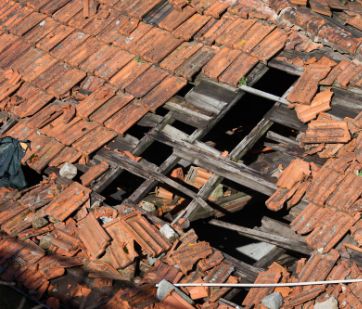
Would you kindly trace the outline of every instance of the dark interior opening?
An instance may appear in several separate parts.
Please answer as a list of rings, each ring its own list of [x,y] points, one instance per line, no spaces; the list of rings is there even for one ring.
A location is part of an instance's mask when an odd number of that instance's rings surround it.
[[[227,114],[203,139],[204,142],[210,141],[214,143],[216,148],[221,151],[225,150],[230,151],[251,131],[269,110],[271,109],[275,102],[252,94],[246,93]],[[280,71],[275,69],[271,69],[252,87],[281,97],[291,85],[296,81],[297,77]]]
[[[159,142],[154,141],[142,154],[141,156],[148,161],[153,163],[157,165],[161,165],[172,153],[172,148],[166,145]]]

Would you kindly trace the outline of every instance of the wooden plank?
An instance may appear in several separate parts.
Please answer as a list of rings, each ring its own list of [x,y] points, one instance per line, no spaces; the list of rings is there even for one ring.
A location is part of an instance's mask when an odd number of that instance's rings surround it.
[[[303,242],[292,239],[285,237],[280,236],[269,232],[264,232],[253,229],[247,228],[233,224],[213,219],[208,223],[211,225],[220,227],[237,232],[242,235],[249,238],[270,243],[287,250],[307,255],[311,255],[311,249]]]

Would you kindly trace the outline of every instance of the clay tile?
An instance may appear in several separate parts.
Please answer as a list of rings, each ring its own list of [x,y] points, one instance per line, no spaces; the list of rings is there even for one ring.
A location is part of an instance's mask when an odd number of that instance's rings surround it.
[[[93,213],[91,211],[87,217],[82,220],[78,222],[79,237],[83,242],[88,251],[91,258],[94,259],[100,256],[104,252],[106,247],[110,243],[110,238],[98,222]]]
[[[87,172],[83,174],[80,178],[81,181],[84,186],[89,186],[93,180],[97,179],[99,177],[106,172],[109,168],[109,164],[106,162],[103,161],[89,168]]]
[[[310,167],[309,163],[300,159],[296,159],[292,161],[289,165],[283,172],[279,178],[277,184],[278,187],[285,188],[290,190],[296,183],[301,181],[308,177],[310,174]]]

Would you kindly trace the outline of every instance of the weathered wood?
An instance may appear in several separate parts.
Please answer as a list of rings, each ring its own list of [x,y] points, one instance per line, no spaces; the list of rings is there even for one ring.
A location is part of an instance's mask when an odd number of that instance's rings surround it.
[[[277,246],[291,251],[296,252],[307,255],[310,255],[311,251],[305,243],[300,241],[284,237],[268,232],[264,232],[253,229],[247,228],[233,224],[213,219],[209,221],[209,224],[220,227],[237,232],[241,235],[250,238],[257,240],[262,241],[273,244]]]

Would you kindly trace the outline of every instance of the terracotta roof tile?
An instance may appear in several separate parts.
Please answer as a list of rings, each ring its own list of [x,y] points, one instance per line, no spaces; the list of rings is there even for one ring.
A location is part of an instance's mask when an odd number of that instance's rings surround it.
[[[232,50],[228,48],[221,48],[218,52],[203,68],[203,73],[208,77],[212,79],[217,79],[230,65],[236,58],[241,56],[241,52],[237,50]]]
[[[197,265],[198,265],[198,269],[199,268],[204,272],[220,264],[224,259],[224,258],[223,254],[219,251],[218,250],[214,250],[212,254],[208,257],[199,261]]]
[[[133,97],[129,95],[125,94],[118,94],[110,99],[94,112],[90,117],[91,120],[97,122],[101,124],[103,124],[111,117],[125,106],[131,101],[133,100]]]
[[[51,31],[36,44],[36,47],[41,49],[45,51],[49,51],[53,48],[63,40],[74,31],[74,29],[70,27],[62,25],[60,25]]]
[[[57,256],[62,256],[71,257],[78,253],[80,249],[80,240],[76,237],[67,231],[62,229],[57,228],[53,230],[50,234],[47,234],[41,238],[41,243],[47,250],[47,251],[52,253]]]
[[[15,26],[25,18],[33,12],[33,11],[26,7],[22,8],[19,4],[12,1],[10,3],[10,1],[6,3],[5,2],[5,7],[2,8],[2,13],[0,17],[0,20],[1,24],[0,29],[6,30],[8,26],[9,27],[13,27]]]
[[[68,162],[69,163],[74,163],[81,157],[81,153],[74,149],[75,148],[68,147],[64,147],[61,152],[57,155],[50,161],[48,165],[51,167],[53,166],[57,167],[64,163]]]
[[[83,7],[82,0],[74,0],[72,1],[71,1],[63,7],[58,10],[58,11],[54,13],[53,18],[58,21],[64,23],[66,23],[74,16],[80,11],[81,11]]]
[[[13,43],[18,39],[18,37],[9,33],[4,33],[0,34],[1,45],[0,46],[0,53],[2,52]]]
[[[50,0],[52,1],[48,1],[45,5],[41,7],[40,12],[50,15],[54,13],[60,9],[65,5],[71,1],[72,0],[61,0],[55,1],[57,0]]]
[[[359,197],[361,193],[361,183],[362,179],[358,176],[353,173],[348,173],[345,177],[338,185],[338,186],[334,192],[330,197],[327,202],[328,207],[333,207],[348,211],[349,208],[356,202]]]
[[[313,0],[309,2],[310,5],[312,10],[317,13],[328,16],[332,16],[332,13],[329,6],[327,1],[323,1]]]
[[[206,15],[211,16],[215,18],[220,18],[221,14],[225,12],[228,8],[230,5],[230,3],[226,2],[216,1],[204,11],[205,16]]]
[[[275,27],[274,25],[263,24],[259,22],[257,22],[252,25],[244,35],[235,43],[234,42],[233,48],[240,49],[245,52],[249,52],[265,38]]]
[[[83,174],[80,178],[82,185],[86,186],[88,187],[91,183],[92,181],[96,179],[103,174],[109,169],[109,164],[106,162],[102,161],[101,163],[94,165],[91,167],[90,167],[88,171]]]
[[[309,289],[287,297],[285,300],[285,304],[286,308],[292,308],[305,303],[309,301],[314,299],[324,291],[326,287],[324,286],[314,286],[316,287],[312,287]]]
[[[113,46],[105,45],[104,45],[95,53],[89,57],[86,61],[81,64],[80,68],[85,71],[89,73],[93,73],[97,68],[101,66],[107,61],[115,55],[119,50],[119,49]]]
[[[258,59],[252,56],[245,53],[243,53],[219,76],[219,81],[223,83],[229,84],[233,86],[237,86],[238,85],[240,80],[247,75],[254,66],[258,63]]]
[[[125,223],[124,225],[126,229],[129,234],[141,247],[143,251],[150,256],[154,257],[164,252],[170,248],[170,244],[153,225],[149,223],[145,217],[139,214],[132,214],[122,219],[123,219]]]
[[[18,71],[20,75],[21,73],[23,76],[23,73],[24,69],[35,61],[40,57],[44,55],[45,53],[42,51],[38,49],[34,48],[31,48],[20,57],[15,61],[14,61],[12,65],[12,69]]]
[[[34,27],[47,17],[46,16],[46,15],[35,12],[26,17],[19,23],[15,26],[10,28],[10,32],[19,36],[21,36]]]
[[[151,64],[147,62],[143,62],[142,60],[138,60],[138,58],[135,58],[132,60],[126,65],[116,74],[111,78],[110,83],[122,89],[126,88],[128,86],[134,81],[142,74],[148,69],[150,68]]]
[[[159,27],[168,31],[172,31],[174,30],[189,18],[196,12],[195,9],[190,6],[187,6],[180,10],[176,9],[174,9],[164,18],[160,21],[158,25]]]
[[[192,268],[195,263],[201,259],[205,258],[212,254],[212,250],[209,244],[205,242],[197,242],[199,243],[187,244],[182,246],[172,253],[170,257],[173,262],[177,264],[183,273],[187,273]]]
[[[327,24],[322,27],[318,33],[318,36],[329,43],[335,48],[354,54],[356,51],[359,44],[358,40],[352,37],[351,33],[347,31],[340,27],[336,27],[335,25],[331,24]]]
[[[1,226],[1,230],[8,234],[9,235],[14,236],[26,229],[28,228],[32,225],[32,221],[34,218],[34,213],[27,209],[21,212],[17,215],[10,219]]]
[[[176,49],[160,63],[160,67],[161,67],[172,72],[173,72],[179,68],[184,62],[192,56],[198,51],[200,50],[203,45],[201,43],[191,42],[186,42],[182,44]]]
[[[182,42],[174,37],[169,32],[156,28],[154,28],[146,34],[139,40],[131,51],[133,51],[138,55],[142,56],[146,60],[154,63],[158,63],[162,60],[178,47]]]
[[[48,205],[40,210],[40,214],[47,215],[57,220],[62,221],[67,218],[83,204],[89,199],[90,190],[75,182],[69,186],[58,196]]]
[[[123,134],[147,113],[148,107],[144,103],[134,100],[121,109],[105,122],[105,126],[115,131],[119,134]]]
[[[115,132],[108,130],[105,128],[100,126],[93,130],[91,131],[84,136],[72,145],[75,148],[82,153],[88,155],[92,153],[97,150],[111,140],[117,135]]]
[[[288,37],[286,33],[282,30],[278,29],[276,29],[270,33],[267,37],[252,50],[252,54],[260,60],[265,61],[269,60],[272,57],[283,48],[286,42]]]
[[[83,118],[87,118],[100,107],[111,98],[115,95],[115,89],[109,85],[105,85],[93,93],[88,97],[79,103],[76,108],[77,108],[77,114]]]
[[[39,41],[51,31],[60,24],[53,19],[48,17],[39,23],[33,28],[31,30],[24,34],[24,39],[30,43],[35,44]]]
[[[354,217],[344,214],[340,212],[334,211],[328,216],[328,220],[319,221],[314,231],[305,238],[306,243],[313,249],[317,249],[324,253],[324,252],[328,252],[340,241],[359,218],[359,215]]]
[[[204,43],[209,45],[213,44],[216,39],[225,32],[228,28],[237,18],[236,16],[228,14],[224,14],[221,19],[216,21],[207,31],[200,36],[199,40]]]
[[[350,62],[346,60],[342,60],[335,66],[327,76],[326,78],[320,81],[320,84],[323,85],[328,85],[328,86],[332,85],[338,76],[351,64]]]
[[[130,16],[135,17],[139,19],[141,19],[148,13],[157,5],[162,1],[160,0],[136,0],[127,8],[127,12]]]
[[[281,278],[283,273],[283,267],[277,264],[278,263],[273,263],[267,270],[259,273],[257,279],[256,277],[255,283],[278,283]],[[242,303],[243,306],[251,307],[260,303],[263,298],[272,292],[272,288],[251,288]]]
[[[299,104],[295,107],[296,112],[299,120],[305,123],[316,118],[319,113],[325,112],[331,109],[331,101],[333,94],[330,89],[327,89],[317,94],[313,99],[310,106]]]
[[[347,123],[343,121],[335,120],[318,120],[318,119],[309,123],[308,128],[305,134],[301,140],[305,143],[344,143],[348,142],[351,138],[348,128]]]
[[[134,58],[134,55],[130,54],[129,53],[125,51],[120,50],[114,54],[111,58],[100,65],[95,71],[95,75],[99,76],[106,79],[110,78],[119,71]]]
[[[125,90],[133,96],[137,98],[141,98],[154,88],[161,82],[165,79],[168,74],[164,71],[152,65],[149,69],[140,76],[132,83],[128,86],[127,86]]]
[[[128,36],[118,36],[117,40],[116,38],[113,43],[121,48],[129,51],[136,54],[138,43],[149,31],[154,28],[153,26],[142,22],[140,22],[135,30]]]
[[[6,68],[10,66],[12,62],[19,58],[22,54],[23,55],[30,47],[29,43],[26,42],[21,39],[18,39],[8,46],[8,48],[4,49],[4,51],[0,53],[0,67],[2,68]]]
[[[34,170],[40,173],[56,155],[60,153],[60,152],[64,147],[64,145],[63,145],[54,139],[49,139],[45,145],[40,149],[37,152],[33,153],[32,157],[27,160],[27,164]]]
[[[114,22],[118,14],[118,12],[114,10],[101,10],[101,11],[91,18],[91,19],[88,24],[85,25],[82,29],[84,32],[94,36],[98,34],[104,30],[110,23]]]
[[[56,58],[62,60],[66,59],[71,52],[72,52],[82,44],[89,38],[89,35],[79,31],[74,31],[66,38],[51,50],[51,55]]]
[[[287,98],[289,101],[297,103],[305,104],[309,104],[316,93],[318,88],[318,83],[327,76],[331,69],[331,68],[327,66],[323,66],[316,64],[311,64],[306,67],[303,73],[296,83],[294,89],[290,93]]]
[[[191,80],[195,74],[199,72],[206,63],[211,60],[211,59],[215,53],[215,51],[211,48],[207,47],[203,47],[183,63],[175,72],[176,74],[181,76],[189,80]]]
[[[303,268],[298,276],[298,281],[316,281],[325,280],[335,264],[339,257],[339,253],[333,249],[327,254],[313,253],[313,254]]]
[[[173,33],[176,37],[180,38],[186,41],[190,40],[210,19],[210,17],[205,16],[198,14],[194,14],[194,15],[177,28]]]
[[[99,49],[102,45],[102,43],[94,38],[92,38],[92,37],[88,39],[81,45],[68,54],[68,55],[65,59],[66,62],[73,66],[77,66],[81,64],[82,62],[86,60]]]
[[[57,61],[52,57],[48,54],[45,53],[30,64],[30,65],[23,69],[22,76],[23,79],[30,82],[35,80],[36,79],[42,74],[44,73],[54,65],[55,65]]]
[[[359,75],[362,71],[362,66],[353,64],[354,63],[351,63],[337,76],[336,81],[337,85],[341,86],[342,88],[346,88],[351,80],[355,77]]]
[[[77,84],[86,77],[86,73],[82,71],[75,69],[69,69],[62,75],[51,85],[47,88],[47,92],[52,95],[53,95],[58,98],[65,94],[66,93]]]
[[[165,103],[186,85],[187,83],[185,79],[173,76],[168,76],[158,85],[145,96],[141,101],[147,106],[148,110],[154,111]]]
[[[256,21],[252,19],[240,19],[242,18],[233,20],[233,22],[229,23],[225,31],[220,35],[215,40],[217,44],[227,46],[231,48],[236,44],[237,45],[241,45],[241,42],[242,38],[249,30],[255,23]]]
[[[61,117],[57,119],[41,130],[47,135],[52,136],[59,140],[62,144],[70,146],[76,141],[81,138],[88,133],[98,127],[97,123],[85,121],[78,118],[74,118],[73,120],[68,123],[64,123],[64,121]]]
[[[12,200],[8,200],[1,203],[0,206],[1,213],[0,214],[0,224],[4,224],[6,222],[10,219],[16,216],[20,213],[26,209],[26,206]]]
[[[309,176],[311,172],[309,163],[300,159],[293,159],[289,165],[283,172],[279,178],[277,184],[277,186],[283,188],[290,189],[297,183],[303,180]]]
[[[111,245],[107,248],[106,253],[102,260],[109,261],[112,266],[117,269],[120,268],[125,268],[133,262],[134,258],[138,256],[135,250],[134,244],[134,240],[124,227],[124,222],[119,218],[118,218],[104,225],[104,227],[108,234],[113,238]]]
[[[110,238],[98,222],[94,215],[90,212],[85,218],[78,222],[79,237],[84,244],[91,258],[94,259],[100,256],[105,250],[110,241]]]
[[[26,5],[35,11],[39,11],[41,7],[45,5],[45,4],[50,1],[48,0],[31,0],[27,1]]]
[[[306,206],[299,215],[293,220],[291,224],[291,228],[299,234],[303,235],[308,233],[314,230],[317,226],[321,219],[326,217],[333,213],[333,211],[326,208],[320,207],[311,203]]]

